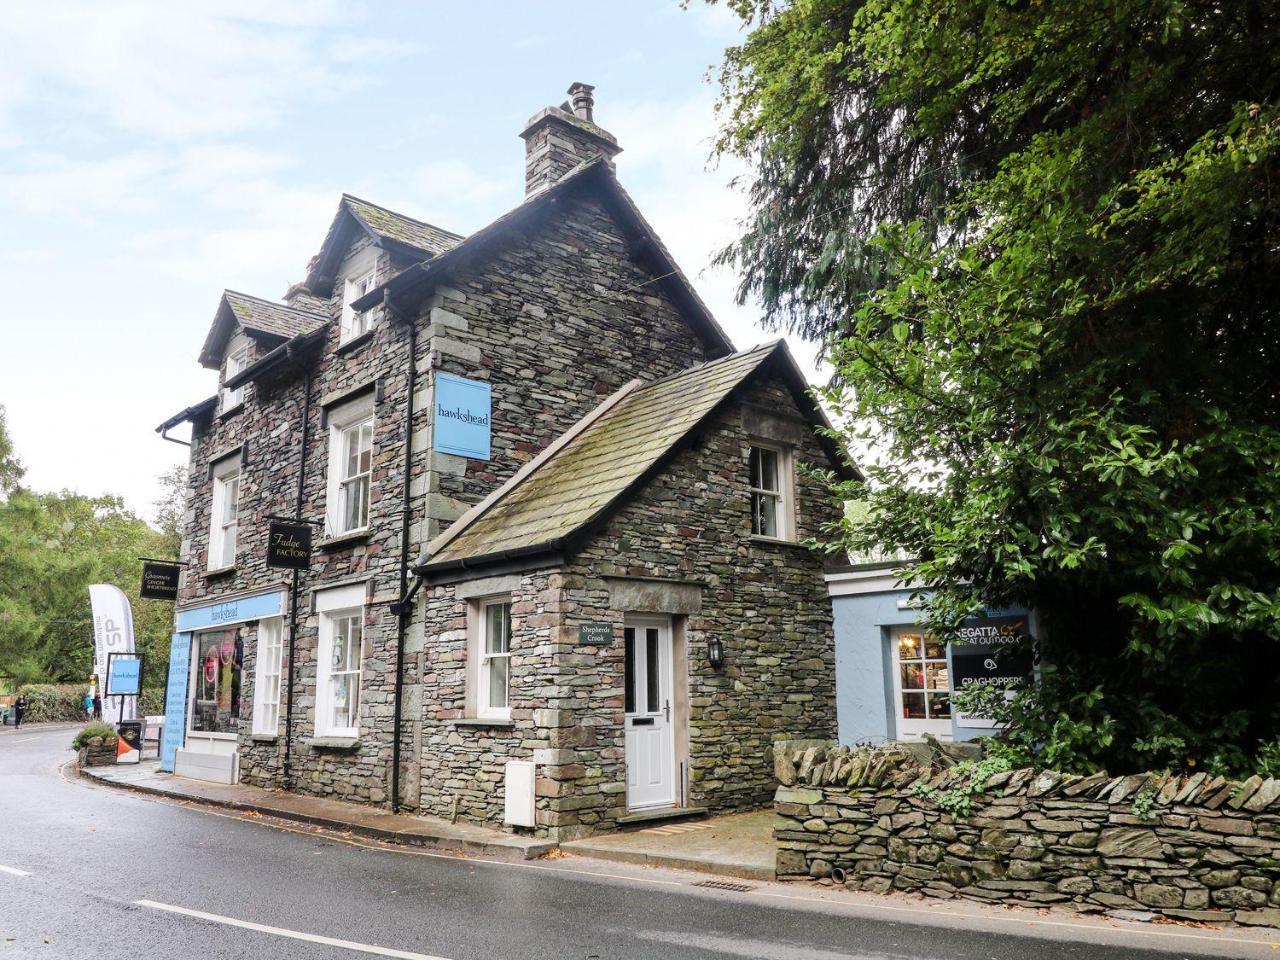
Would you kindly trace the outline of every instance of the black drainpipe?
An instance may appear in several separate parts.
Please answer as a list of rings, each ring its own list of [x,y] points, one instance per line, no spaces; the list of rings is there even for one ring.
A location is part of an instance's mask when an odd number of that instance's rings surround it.
[[[300,571],[295,568],[292,572],[291,605],[291,615],[288,654],[285,730],[286,739],[283,766],[283,779],[286,789],[292,788],[291,765],[291,748],[293,736],[294,671],[298,615],[298,599]],[[312,380],[311,373],[306,373],[304,380],[304,389],[300,459],[296,496],[295,516],[301,520],[304,506],[304,488],[309,430],[309,414]]]
[[[411,515],[411,481],[414,403],[416,384],[416,323],[394,310],[384,291],[384,305],[389,313],[406,323],[408,334],[407,392],[405,406],[401,547],[399,600],[394,608],[398,618],[396,668],[394,687],[391,810],[399,813],[403,690],[404,684],[404,665],[407,629],[412,613],[412,600],[420,581],[415,582],[413,591],[408,586]]]

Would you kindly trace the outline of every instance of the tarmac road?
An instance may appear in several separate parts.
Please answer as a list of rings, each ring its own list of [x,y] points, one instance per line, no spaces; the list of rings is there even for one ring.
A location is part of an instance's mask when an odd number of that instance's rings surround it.
[[[698,889],[689,875],[570,859],[524,863],[475,860],[381,847],[309,828],[148,798],[88,784],[66,768],[72,728],[0,730],[0,958],[183,958],[343,958],[383,956],[428,960],[635,960],[1082,960],[1278,956],[1280,939],[1258,931],[1211,931],[1022,919],[993,911],[950,921],[930,917],[930,904],[903,898],[899,912],[822,899],[801,889],[766,884],[753,893]]]

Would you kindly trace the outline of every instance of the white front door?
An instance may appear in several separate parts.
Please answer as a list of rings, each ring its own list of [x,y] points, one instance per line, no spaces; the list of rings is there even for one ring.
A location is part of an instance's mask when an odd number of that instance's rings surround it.
[[[633,810],[674,805],[675,801],[675,772],[671,698],[672,690],[672,646],[670,621],[657,619],[629,619],[624,627],[625,647],[625,735],[628,808]]]

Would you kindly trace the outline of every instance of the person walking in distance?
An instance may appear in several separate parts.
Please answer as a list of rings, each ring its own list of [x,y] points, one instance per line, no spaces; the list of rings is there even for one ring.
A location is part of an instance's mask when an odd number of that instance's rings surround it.
[[[102,720],[102,700],[100,694],[95,690],[92,703],[93,715],[93,720]]]
[[[20,727],[22,720],[27,708],[27,699],[25,695],[20,693],[16,699],[13,706],[14,716],[15,721],[14,726],[16,731]]]

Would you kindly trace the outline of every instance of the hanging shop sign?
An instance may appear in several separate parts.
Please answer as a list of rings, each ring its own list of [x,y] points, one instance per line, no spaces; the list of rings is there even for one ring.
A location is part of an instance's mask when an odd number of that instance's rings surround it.
[[[1001,616],[965,620],[950,651],[953,690],[959,690],[975,684],[1004,686],[1033,677],[1034,663],[1027,616]],[[988,716],[958,713],[955,721],[962,726],[993,727],[997,724]]]
[[[613,624],[600,622],[579,624],[578,641],[579,645],[610,645],[614,639]]]
[[[142,580],[139,594],[141,598],[173,601],[177,599],[181,569],[180,565],[149,561],[143,563]]]
[[[312,530],[310,525],[303,523],[296,524],[273,520],[269,523],[269,533],[266,560],[268,566],[305,570],[310,568],[312,544]]]
[[[491,385],[485,382],[471,380],[439,372],[435,376],[433,418],[433,446],[437,451],[475,459],[488,460],[491,456]]]

